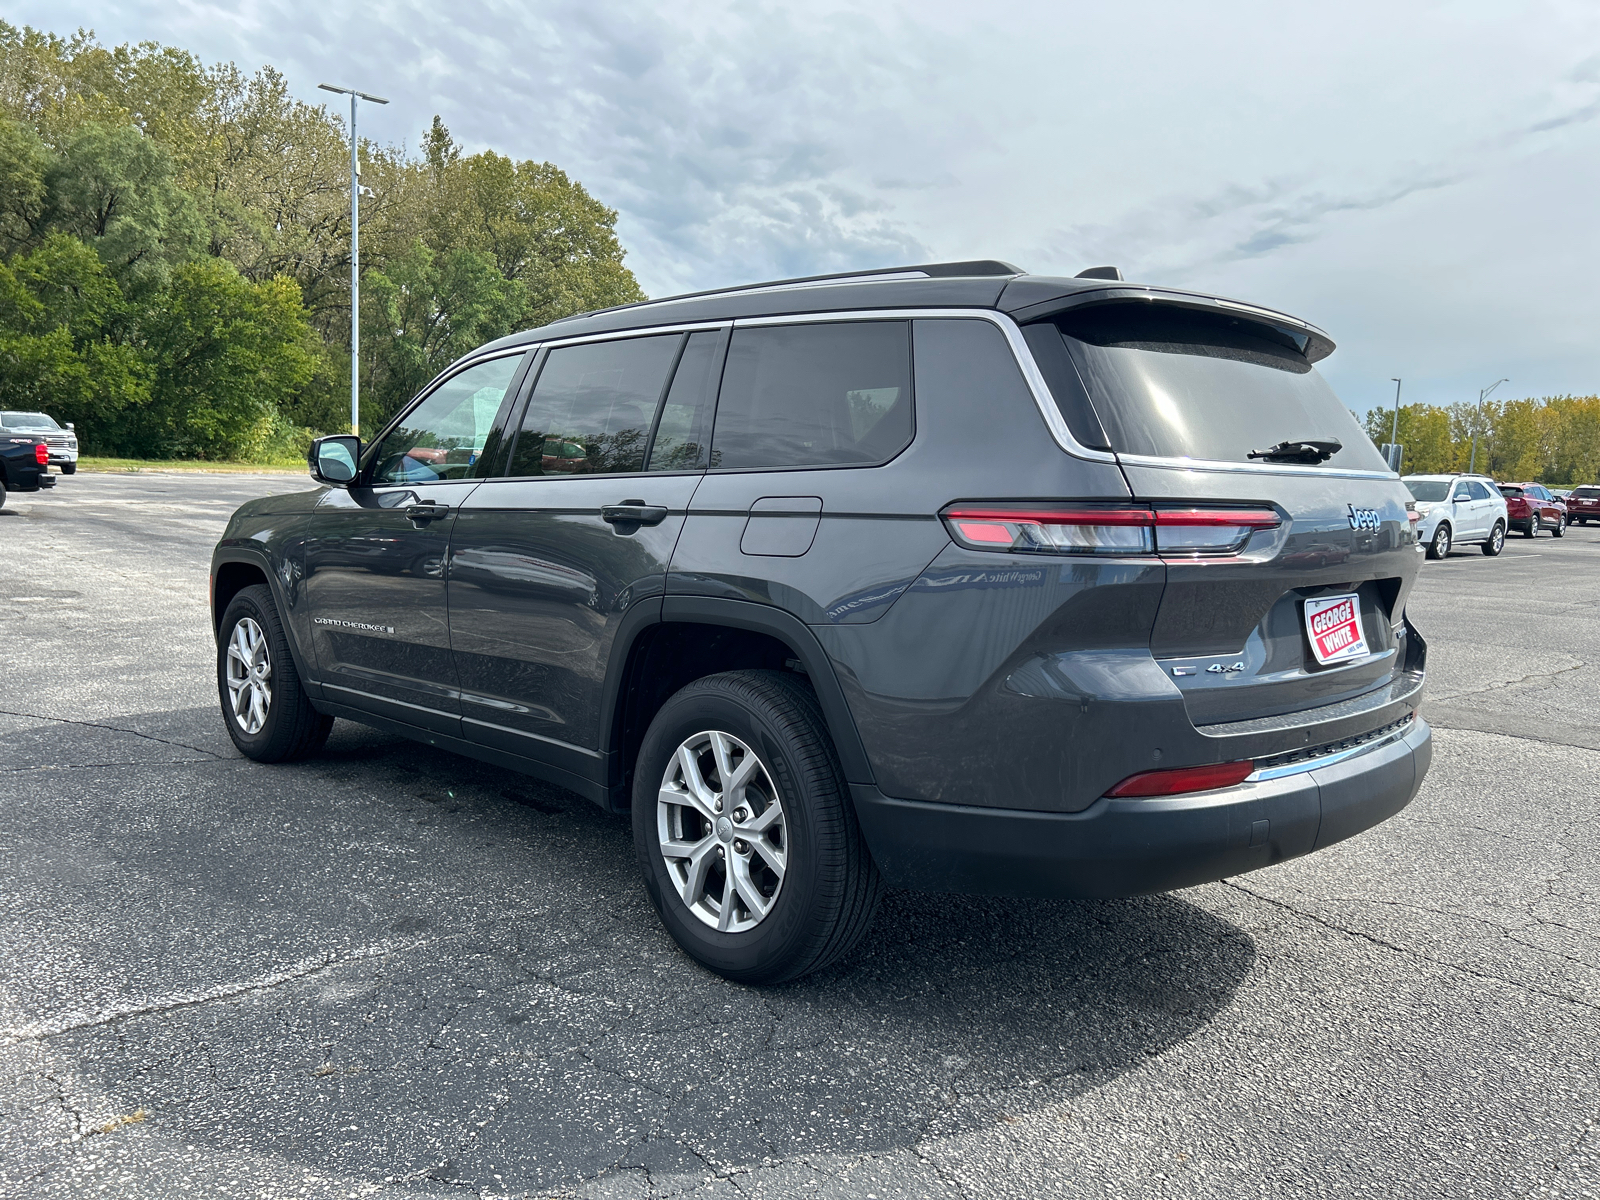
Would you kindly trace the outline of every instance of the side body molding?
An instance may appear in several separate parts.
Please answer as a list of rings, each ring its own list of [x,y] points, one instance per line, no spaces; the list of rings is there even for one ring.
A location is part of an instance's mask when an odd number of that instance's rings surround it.
[[[874,783],[870,762],[832,664],[811,630],[794,615],[772,606],[755,602],[712,597],[669,595],[662,600],[662,622],[688,622],[718,625],[768,634],[790,647],[804,668],[816,694],[840,758],[848,783]]]

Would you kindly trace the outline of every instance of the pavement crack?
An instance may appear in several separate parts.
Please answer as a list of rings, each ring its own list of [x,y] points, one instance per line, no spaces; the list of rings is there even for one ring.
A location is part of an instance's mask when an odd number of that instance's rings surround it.
[[[1243,893],[1290,914],[1331,930],[1397,953],[1475,978],[1499,983],[1532,995],[1537,995],[1600,1012],[1600,1004],[1525,983],[1458,963],[1449,962],[1360,930],[1351,928],[1246,887],[1232,880],[1222,880],[1223,885]]]
[[[344,955],[332,952],[300,960],[286,968],[248,982],[221,985],[201,992],[168,997],[152,1003],[130,1006],[93,1016],[77,1014],[10,1028],[0,1028],[0,1044],[42,1040],[85,1029],[110,1025],[126,1020],[239,998],[248,995],[272,990],[337,967],[413,949],[426,943],[419,940],[408,942],[385,941]]]
[[[225,756],[203,748],[185,743],[162,738],[128,728],[95,722],[62,718],[39,714],[0,709],[0,715],[58,723],[122,733],[174,747],[186,749],[213,759],[222,760]]]

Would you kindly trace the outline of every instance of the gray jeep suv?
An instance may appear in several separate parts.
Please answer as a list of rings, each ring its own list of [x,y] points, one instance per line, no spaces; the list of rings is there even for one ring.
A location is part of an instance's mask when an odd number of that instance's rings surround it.
[[[313,753],[340,716],[546,779],[631,818],[644,884],[674,939],[700,963],[734,980],[780,982],[834,961],[863,935],[884,886],[1063,898],[1128,896],[1212,881],[1316,850],[1383,821],[1411,800],[1430,762],[1430,731],[1418,714],[1426,647],[1404,614],[1421,556],[1402,484],[1312,365],[1334,350],[1325,333],[1288,315],[1209,296],[1125,283],[1112,268],[1071,279],[1030,276],[1001,262],[963,262],[767,284],[592,312],[488,344],[450,367],[370,442],[325,437],[311,447],[313,491],[252,501],[234,515],[213,556],[218,688],[229,733],[243,754],[267,762]]]

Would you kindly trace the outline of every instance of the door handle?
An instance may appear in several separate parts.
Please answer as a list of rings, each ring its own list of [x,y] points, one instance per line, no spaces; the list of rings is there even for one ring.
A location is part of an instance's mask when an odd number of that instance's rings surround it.
[[[669,510],[665,507],[648,505],[638,500],[628,500],[619,504],[603,505],[600,511],[602,519],[610,524],[658,525],[666,518]]]
[[[416,523],[423,524],[447,515],[450,510],[449,506],[435,502],[425,502],[408,505],[404,511],[406,517]]]

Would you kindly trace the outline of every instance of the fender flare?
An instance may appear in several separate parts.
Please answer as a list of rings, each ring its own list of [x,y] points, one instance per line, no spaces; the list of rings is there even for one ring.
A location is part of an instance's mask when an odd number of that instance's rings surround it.
[[[302,681],[308,685],[314,697],[321,698],[321,684],[315,673],[309,669],[307,656],[297,640],[289,614],[289,607],[283,594],[281,583],[268,557],[258,551],[238,546],[220,546],[214,554],[211,566],[213,580],[221,566],[231,563],[243,564],[259,570],[265,578],[273,597],[297,673]],[[219,632],[221,612],[216,609],[214,597],[208,597],[214,641]]]

